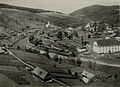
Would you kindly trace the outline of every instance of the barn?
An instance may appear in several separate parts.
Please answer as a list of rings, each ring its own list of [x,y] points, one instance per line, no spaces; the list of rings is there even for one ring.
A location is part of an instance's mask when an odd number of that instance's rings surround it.
[[[51,82],[52,80],[52,78],[50,74],[46,71],[38,67],[37,67],[33,70],[33,74],[37,77],[46,82],[48,81]]]

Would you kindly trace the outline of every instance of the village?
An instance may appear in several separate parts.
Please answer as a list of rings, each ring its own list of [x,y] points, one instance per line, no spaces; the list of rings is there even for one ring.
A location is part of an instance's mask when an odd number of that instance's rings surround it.
[[[119,1],[113,0],[0,0],[0,87],[47,87],[57,87],[61,86],[70,87],[120,87],[120,20],[119,15],[120,9]]]
[[[83,26],[78,27],[74,28],[70,27],[66,28],[58,27],[54,25],[48,21],[44,26],[44,29],[40,30],[41,29],[33,29],[28,31],[20,32],[16,35],[14,35],[14,30],[12,33],[16,39],[14,42],[10,43],[6,43],[6,41],[1,42],[0,52],[0,56],[7,55],[5,56],[10,55],[17,59],[18,60],[25,66],[21,68],[26,71],[28,71],[27,73],[32,73],[33,77],[34,75],[37,80],[37,85],[40,81],[49,84],[58,84],[71,86],[76,84],[81,85],[90,85],[95,86],[93,85],[99,84],[108,85],[111,81],[114,82],[114,81],[119,83],[120,79],[119,72],[120,74],[120,70],[116,69],[120,67],[120,57],[119,59],[120,53],[120,39],[119,32],[120,29],[114,25],[109,25],[105,23],[93,21]],[[32,54],[44,56],[43,58],[45,57],[46,61],[50,61],[53,63],[51,64],[48,63],[49,66],[45,65],[40,65],[39,62],[41,63],[43,62],[38,60],[38,64],[37,59],[33,56],[34,57],[27,56],[30,55],[34,55]],[[108,72],[104,70],[100,70],[99,68],[105,66],[108,70],[115,67],[115,71]],[[25,78],[26,78],[26,72],[24,77]],[[50,70],[46,68],[51,68],[51,70]],[[30,76],[27,78],[31,78],[31,74]],[[58,70],[57,69],[59,70],[55,72],[54,70]],[[45,59],[41,59],[39,60],[43,60]],[[52,83],[54,82],[58,82],[56,83]],[[57,72],[60,71],[62,72]],[[20,83],[23,84],[25,83]]]

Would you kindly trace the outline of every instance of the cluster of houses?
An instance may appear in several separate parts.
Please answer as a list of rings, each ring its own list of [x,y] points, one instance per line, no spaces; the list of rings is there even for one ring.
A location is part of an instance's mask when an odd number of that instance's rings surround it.
[[[85,25],[85,29],[86,31],[97,32],[103,32],[104,30],[108,30],[117,29],[117,27],[116,26],[111,24],[110,26],[109,24],[98,21],[91,21]]]
[[[96,53],[100,54],[103,53],[111,53],[120,52],[120,37],[118,32],[119,30],[117,27],[110,25],[109,24],[97,21],[92,21],[88,23],[87,23],[85,27],[84,26],[85,31],[89,32],[90,34],[91,32],[90,37],[92,37],[92,41],[93,40],[91,45],[92,47],[93,52]]]
[[[93,52],[98,53],[108,53],[119,52],[120,50],[120,43],[118,39],[119,39],[119,37],[115,37],[116,35],[115,31],[111,29],[108,25],[109,24],[101,23],[101,24],[98,22],[91,22],[89,23],[85,26],[85,28],[86,30],[91,31],[95,31],[92,33],[88,32],[87,35],[88,36],[84,36],[87,34],[83,34],[82,33],[83,37],[80,41],[79,39],[80,44],[82,40],[83,42],[85,38],[84,37],[90,38],[95,35],[94,34],[97,36],[100,31],[97,30],[99,30],[98,28],[100,27],[99,24],[103,27],[100,28],[106,28],[104,29],[103,29],[103,33],[100,33],[100,37],[95,37],[97,38],[101,38],[99,41],[99,39],[94,40],[92,47],[93,48]],[[68,36],[68,38],[72,38],[72,40],[78,41],[75,39],[79,37],[78,33],[74,31],[75,29],[71,27],[68,28],[64,30],[60,29],[56,30],[55,31],[53,36],[50,36],[46,33],[42,35],[36,37],[41,40],[42,40],[42,44],[46,45],[50,45],[51,49],[52,48],[58,49],[62,49],[57,46],[58,45],[54,45],[55,43],[55,42],[57,39],[57,41],[61,40],[59,39],[63,37],[64,39],[61,39],[65,41],[64,42],[68,40],[64,37]],[[87,51],[86,47],[85,49],[81,49],[78,47],[77,46],[77,50],[80,54],[81,52],[85,52]],[[54,30],[54,28],[49,21],[46,25],[47,30],[49,30],[49,27],[52,27]],[[104,37],[104,38],[101,36],[102,34]],[[56,39],[56,40],[55,40],[54,37],[56,37]],[[51,45],[52,44],[53,42],[53,45]],[[52,31],[54,31],[53,29]],[[106,26],[103,26],[104,25]],[[97,33],[94,33],[95,32]],[[114,37],[116,38],[113,38]]]

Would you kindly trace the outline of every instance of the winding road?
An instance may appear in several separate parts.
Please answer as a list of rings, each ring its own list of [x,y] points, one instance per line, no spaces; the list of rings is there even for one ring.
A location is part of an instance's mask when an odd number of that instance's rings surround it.
[[[118,64],[112,64],[100,61],[98,61],[91,59],[89,59],[81,57],[76,59],[79,59],[85,62],[92,61],[90,62],[95,62],[97,64],[109,66],[116,67],[120,67],[120,65]]]

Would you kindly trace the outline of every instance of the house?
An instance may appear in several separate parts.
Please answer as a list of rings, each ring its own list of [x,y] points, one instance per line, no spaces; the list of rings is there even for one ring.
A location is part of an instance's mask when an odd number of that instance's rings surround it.
[[[116,40],[118,39],[112,38],[108,38],[110,39],[106,39],[96,40],[93,44],[93,51],[96,53],[110,53],[119,52],[120,50],[120,41]]]
[[[86,48],[80,49],[81,48],[77,48],[77,51],[80,53],[88,51],[87,50]]]
[[[71,31],[75,29],[71,27],[69,27],[69,28],[67,29]]]
[[[55,53],[50,53],[49,51],[49,54],[50,58],[55,58],[53,57],[57,54]]]
[[[85,27],[86,30],[91,31],[96,31],[97,27],[98,29],[97,22],[91,21],[92,22],[88,23],[87,24]]]
[[[1,46],[0,48],[0,54],[4,54],[5,52],[2,48]]]
[[[58,53],[58,58],[65,59],[67,59],[67,56],[59,55]]]
[[[81,78],[84,83],[89,84],[95,79],[95,75],[89,72],[85,71],[83,71],[82,74],[82,78]]]
[[[41,54],[45,54],[47,52],[43,50],[39,50],[39,51]]]
[[[44,81],[52,81],[52,78],[48,72],[38,67],[37,67],[32,71],[33,73],[33,74],[39,78]]]
[[[118,36],[114,38],[117,39],[119,41],[120,41],[120,37]]]
[[[50,28],[50,22],[48,21],[49,22],[45,25],[47,29],[49,26]]]
[[[88,23],[85,27],[86,30],[90,29],[91,25],[90,27],[90,23]]]
[[[46,25],[44,26],[47,28],[52,28],[54,26],[48,21]]]

